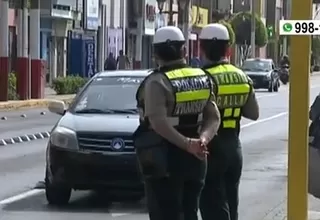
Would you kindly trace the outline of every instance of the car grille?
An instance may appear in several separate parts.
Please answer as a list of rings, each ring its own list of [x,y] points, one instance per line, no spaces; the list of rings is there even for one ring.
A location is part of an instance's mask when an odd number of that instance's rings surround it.
[[[264,82],[264,76],[254,75],[249,75],[249,76],[252,80],[254,83],[255,84],[260,84]]]
[[[258,80],[263,80],[264,78],[264,76],[256,75],[249,75],[250,78],[255,81]]]
[[[77,132],[78,141],[79,147],[80,149],[95,152],[111,152],[118,153],[123,152],[132,153],[134,152],[134,148],[133,143],[132,134],[114,133],[101,133],[91,132],[93,133],[87,132]],[[122,139],[124,143],[124,145],[121,149],[117,149],[112,146],[112,143],[114,139]]]

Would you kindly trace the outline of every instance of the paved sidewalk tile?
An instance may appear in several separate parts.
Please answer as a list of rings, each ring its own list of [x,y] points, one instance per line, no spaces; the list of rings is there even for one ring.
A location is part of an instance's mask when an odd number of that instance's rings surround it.
[[[308,220],[320,220],[320,212],[316,211],[309,211],[308,214]]]

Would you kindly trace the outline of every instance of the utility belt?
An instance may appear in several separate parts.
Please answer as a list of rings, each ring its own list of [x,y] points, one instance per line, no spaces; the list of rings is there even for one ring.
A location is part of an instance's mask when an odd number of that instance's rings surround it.
[[[133,136],[134,145],[139,166],[141,173],[144,179],[151,178],[161,178],[166,177],[170,175],[169,160],[169,151],[177,147],[168,141],[144,124],[141,124],[135,132]],[[191,137],[195,136],[197,134],[198,126],[186,126],[177,128],[178,132],[186,136]]]

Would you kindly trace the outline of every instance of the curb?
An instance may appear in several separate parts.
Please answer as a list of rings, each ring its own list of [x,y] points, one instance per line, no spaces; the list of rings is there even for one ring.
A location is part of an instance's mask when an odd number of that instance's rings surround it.
[[[48,107],[49,103],[53,101],[57,101],[57,100],[65,102],[67,105],[71,103],[73,100],[75,96],[76,95],[71,95],[71,98],[70,96],[66,97],[60,97],[54,98],[54,97],[45,99],[41,99],[21,100],[4,102],[0,102],[0,110],[4,110],[8,111],[9,110],[13,110],[22,109],[31,108]]]
[[[15,144],[26,142],[29,142],[35,140],[45,139],[50,137],[50,132],[40,132],[38,133],[32,134],[28,134],[14,137],[12,138],[0,139],[0,146],[3,146]]]

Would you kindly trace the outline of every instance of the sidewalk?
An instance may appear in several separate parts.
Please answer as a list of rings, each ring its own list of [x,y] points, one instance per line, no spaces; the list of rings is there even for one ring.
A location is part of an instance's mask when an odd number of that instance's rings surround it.
[[[75,96],[74,94],[68,95],[56,95],[55,91],[48,87],[46,87],[45,90],[45,98],[43,99],[20,100],[9,101],[5,102],[0,102],[0,110],[3,111],[13,110],[25,108],[30,108],[47,107],[50,101],[54,100],[58,100],[63,101],[67,104],[68,104],[72,101]]]

